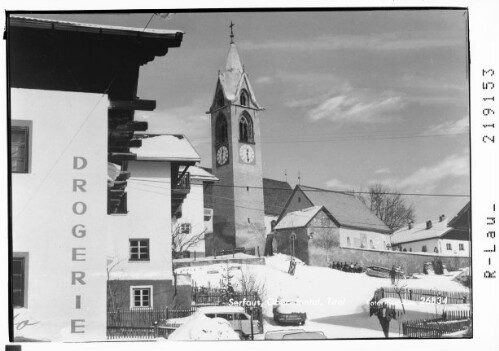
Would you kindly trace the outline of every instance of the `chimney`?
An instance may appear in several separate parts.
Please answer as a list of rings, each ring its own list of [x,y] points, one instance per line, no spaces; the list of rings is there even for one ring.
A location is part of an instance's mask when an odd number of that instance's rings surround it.
[[[433,221],[429,220],[427,221],[426,222],[426,229],[431,229],[432,227],[432,222]]]
[[[410,231],[413,227],[413,221],[409,221],[408,224],[408,228]]]
[[[445,216],[443,213],[439,218],[440,222],[443,222],[445,220]]]

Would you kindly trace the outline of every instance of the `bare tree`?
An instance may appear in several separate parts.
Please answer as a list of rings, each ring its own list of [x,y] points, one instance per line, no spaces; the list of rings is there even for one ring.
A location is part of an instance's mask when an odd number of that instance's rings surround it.
[[[383,184],[374,184],[369,187],[367,194],[357,192],[357,197],[381,220],[393,231],[400,229],[409,222],[415,220],[415,210],[413,204],[408,203],[396,189],[391,189]]]
[[[111,277],[112,273],[116,268],[116,267],[122,263],[125,259],[108,258],[106,270],[107,277],[108,299],[108,310],[115,311],[117,310],[117,306],[123,305],[123,298],[120,287],[116,284],[111,284]]]
[[[207,230],[206,228],[202,231],[197,234],[186,233],[182,231],[181,224],[176,224],[172,231],[172,252],[173,258],[177,257],[183,252],[187,251],[187,250],[203,240],[204,240],[204,236]]]
[[[252,271],[245,265],[241,269],[241,273],[239,281],[239,284],[241,288],[241,292],[244,294],[251,295],[255,294],[263,301],[266,297],[266,286],[264,281],[257,279],[257,275]]]

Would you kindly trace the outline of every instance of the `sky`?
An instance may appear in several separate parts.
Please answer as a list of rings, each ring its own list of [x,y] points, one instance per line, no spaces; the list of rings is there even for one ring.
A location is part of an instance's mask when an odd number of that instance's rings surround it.
[[[201,165],[211,167],[210,115],[206,114],[211,104],[216,86],[218,70],[224,70],[230,39],[229,23],[234,22],[235,41],[258,102],[266,109],[260,113],[264,177],[288,181],[294,187],[300,174],[302,184],[333,190],[364,190],[374,183],[382,183],[403,193],[418,194],[446,194],[469,195],[469,118],[467,60],[467,18],[464,10],[260,12],[178,13],[166,21],[154,16],[147,28],[183,30],[185,34],[180,48],[171,48],[166,56],[157,58],[141,68],[138,93],[139,98],[157,100],[157,109],[151,112],[137,112],[136,119],[149,122],[149,132],[182,133],[189,138],[202,158]],[[417,222],[436,219],[443,213],[450,219],[470,200],[466,197],[445,197],[405,196],[406,201],[415,206]],[[144,28],[152,15],[147,13],[125,14],[39,14],[32,17],[60,19],[91,23]]]

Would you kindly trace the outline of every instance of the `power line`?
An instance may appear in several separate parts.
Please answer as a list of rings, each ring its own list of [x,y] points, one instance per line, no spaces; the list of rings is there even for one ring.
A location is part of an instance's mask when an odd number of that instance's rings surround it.
[[[233,203],[231,206],[244,209],[261,212],[265,215],[265,209],[259,208],[250,207],[241,205],[236,205],[234,199],[222,196],[216,195],[211,194],[210,197],[214,198],[218,198],[231,201]],[[348,224],[352,225],[367,226],[373,227],[375,224],[367,222],[349,220]],[[140,191],[151,193],[154,193],[160,196],[170,196],[169,194],[159,193],[154,191],[142,189],[136,187],[130,184],[130,188]],[[305,211],[297,210],[299,211],[292,211],[294,215],[299,217],[308,218],[310,217],[310,213],[305,213]],[[459,231],[470,232],[471,229],[467,229],[463,227],[449,227],[446,229],[453,229]],[[204,196],[201,198],[191,196],[189,201],[204,201]],[[286,207],[275,205],[269,205],[272,207],[278,209],[282,210]],[[258,201],[251,201],[250,203],[258,206],[259,204],[263,205],[265,204]],[[160,188],[152,185],[146,184],[141,184],[148,187],[156,188]],[[320,227],[314,226],[315,229]],[[318,205],[321,207],[323,205]],[[245,202],[245,200],[242,201]]]
[[[382,192],[378,194],[387,195],[417,196],[426,197],[464,197],[468,198],[471,195],[461,194],[441,194],[419,193],[410,193],[388,192]],[[366,191],[358,191],[325,189],[313,188],[306,186],[301,186],[307,189],[301,189],[305,192],[324,192],[344,194],[346,195],[353,194],[369,194],[372,192]],[[213,183],[212,186],[220,187],[233,188],[247,188],[254,189],[275,190],[292,192],[293,189],[278,188],[270,187],[247,186],[245,185],[226,185]],[[134,178],[133,177],[129,179],[132,179],[138,181],[154,183],[171,183],[166,181],[157,181],[144,179]]]
[[[439,134],[425,134],[403,135],[399,136],[379,135],[372,135],[368,134],[362,135],[351,135],[353,136],[344,135],[333,138],[328,138],[316,137],[313,139],[305,139],[295,138],[291,139],[287,136],[280,138],[262,138],[259,143],[266,144],[307,143],[335,142],[350,141],[355,141],[360,140],[364,141],[369,140],[377,141],[390,140],[397,140],[421,138],[454,136],[461,135],[468,135],[468,133],[443,133]],[[211,143],[211,139],[205,138],[201,138],[199,139],[193,139],[192,142],[205,143]]]

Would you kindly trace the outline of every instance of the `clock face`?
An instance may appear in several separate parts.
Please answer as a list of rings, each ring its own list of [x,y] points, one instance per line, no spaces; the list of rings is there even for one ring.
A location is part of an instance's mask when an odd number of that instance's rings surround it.
[[[221,146],[217,151],[216,157],[218,165],[223,165],[227,163],[228,157],[228,148],[225,146]]]
[[[242,145],[240,148],[239,153],[241,160],[245,163],[252,163],[254,160],[254,155],[255,157],[254,151],[252,147],[248,145]]]

